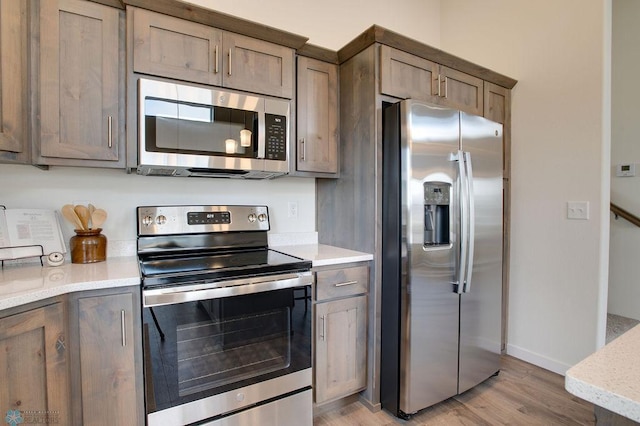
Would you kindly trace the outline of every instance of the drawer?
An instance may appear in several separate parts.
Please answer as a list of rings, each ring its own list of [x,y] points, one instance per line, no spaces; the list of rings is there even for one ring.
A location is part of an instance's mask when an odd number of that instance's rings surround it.
[[[348,296],[365,293],[368,291],[369,277],[369,266],[364,266],[350,267],[342,269],[320,271],[316,272],[316,300],[319,301],[332,298]]]

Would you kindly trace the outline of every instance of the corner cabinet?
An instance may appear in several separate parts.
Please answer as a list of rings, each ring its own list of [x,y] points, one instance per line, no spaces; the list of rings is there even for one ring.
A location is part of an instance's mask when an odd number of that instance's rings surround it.
[[[422,100],[445,107],[461,110],[476,115],[483,116],[484,98],[483,80],[462,72],[394,48],[384,45],[380,45],[380,93],[404,99],[409,98]]]
[[[28,2],[20,0],[0,1],[0,162],[7,163],[30,163],[30,144],[27,131],[28,103],[28,69],[27,65],[28,41]]]
[[[367,296],[369,281],[369,265],[351,265],[353,266],[318,270],[316,274],[315,315],[315,338],[314,381],[315,403],[320,404],[348,396],[365,389],[367,381]]]
[[[70,300],[70,338],[77,349],[71,352],[71,365],[78,366],[72,370],[73,417],[75,424],[92,425],[145,425],[142,377],[141,321],[139,287],[134,289],[89,291],[73,294]]]
[[[229,88],[291,99],[293,95],[294,54],[293,49],[253,38],[221,30],[205,25],[134,7],[127,7],[127,14],[133,18],[133,68],[134,72]]]
[[[12,414],[23,420],[13,423],[41,423],[72,424],[69,417],[69,402],[67,344],[65,335],[63,303],[55,302],[49,305],[30,309],[0,319],[0,379],[3,389],[0,393],[0,407],[9,424],[10,410],[18,410]]]
[[[48,0],[39,2],[39,69],[38,74],[39,92],[38,113],[40,117],[34,153],[34,165],[63,165],[124,168],[124,66],[124,11],[92,2],[77,0]]]
[[[295,163],[292,167],[298,172],[306,172],[304,176],[329,177],[338,177],[339,167],[338,161],[339,143],[339,101],[338,78],[338,65],[300,56],[297,60],[297,109],[296,113],[297,127],[296,149],[294,155]]]

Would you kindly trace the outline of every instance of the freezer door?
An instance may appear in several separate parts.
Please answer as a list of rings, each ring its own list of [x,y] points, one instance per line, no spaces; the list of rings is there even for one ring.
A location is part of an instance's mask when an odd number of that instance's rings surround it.
[[[407,101],[401,106],[401,169],[402,263],[400,382],[400,411],[410,414],[455,395],[457,391],[459,295],[454,292],[455,265],[457,253],[458,212],[457,200],[457,162],[453,159],[459,148],[459,112]],[[433,230],[440,232],[434,237]]]
[[[474,243],[473,267],[470,280],[461,296],[460,313],[459,394],[483,381],[498,371],[500,366],[501,319],[503,222],[502,125],[492,122],[481,117],[461,113],[461,149],[469,154],[472,166],[473,217],[475,230]]]

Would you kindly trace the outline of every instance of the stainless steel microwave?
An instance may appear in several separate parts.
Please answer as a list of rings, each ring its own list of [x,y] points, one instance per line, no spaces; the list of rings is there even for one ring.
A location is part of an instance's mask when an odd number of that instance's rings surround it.
[[[238,92],[141,78],[138,82],[138,155],[137,173],[142,175],[245,178],[252,179],[267,179],[287,174],[289,170],[288,154],[290,130],[290,102],[283,99],[270,98]]]

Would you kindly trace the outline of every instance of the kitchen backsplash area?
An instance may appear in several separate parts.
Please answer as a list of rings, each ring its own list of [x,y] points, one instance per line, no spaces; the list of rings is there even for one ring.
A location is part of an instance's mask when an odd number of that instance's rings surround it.
[[[286,177],[270,180],[245,180],[202,178],[175,178],[140,176],[119,170],[64,167],[52,167],[48,170],[41,170],[31,166],[0,164],[0,204],[10,208],[38,208],[60,210],[64,204],[93,204],[103,208],[109,213],[109,220],[103,225],[103,232],[108,238],[108,256],[135,255],[136,226],[135,207],[145,205],[197,204],[244,204],[265,205],[269,208],[271,224],[269,235],[270,244],[277,245],[288,244],[291,239],[295,244],[312,242],[316,240],[315,217],[315,179]],[[72,225],[66,221],[60,220],[66,245],[74,234]]]

